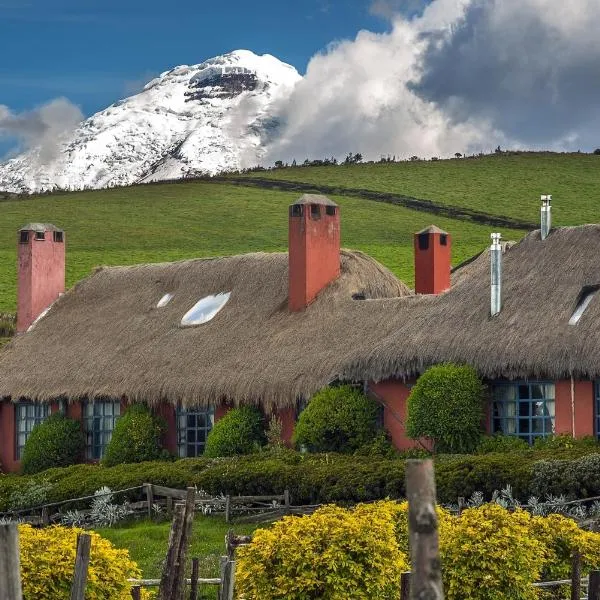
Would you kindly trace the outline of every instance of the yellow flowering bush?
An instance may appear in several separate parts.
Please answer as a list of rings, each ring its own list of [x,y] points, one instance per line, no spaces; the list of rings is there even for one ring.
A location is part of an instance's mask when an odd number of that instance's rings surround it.
[[[394,517],[398,510],[397,503],[383,501],[349,510],[333,506],[326,506],[317,510],[313,515],[302,517],[285,517],[268,529],[256,530],[252,544],[239,550],[236,577],[238,598],[246,600],[342,600],[397,599],[401,572],[408,570],[407,556],[400,549],[396,534]]]
[[[536,591],[530,584],[538,580],[544,563],[546,550],[544,544],[530,535],[532,517],[524,511],[518,510],[512,513],[496,504],[489,504],[481,507],[465,510],[461,516],[451,519],[442,530],[440,541],[445,596],[447,600],[457,600],[467,598],[481,600],[527,600],[536,598]]]
[[[82,529],[59,527],[59,526],[42,529],[35,529],[28,525],[20,525],[19,529],[21,569],[24,600],[69,600],[73,575],[78,533],[83,533]],[[128,551],[117,549],[109,542],[95,532],[86,532],[92,536],[91,552],[86,593],[86,600],[130,600],[131,596],[128,578],[140,578],[141,574],[135,562],[130,559]]]
[[[546,548],[546,559],[542,571],[542,580],[558,580],[570,578],[572,566],[572,556],[574,551],[580,551],[582,559],[582,573],[586,574],[600,567],[600,533],[586,531],[579,528],[575,521],[559,514],[552,514],[546,517],[532,517],[530,528],[531,536],[542,542]]]

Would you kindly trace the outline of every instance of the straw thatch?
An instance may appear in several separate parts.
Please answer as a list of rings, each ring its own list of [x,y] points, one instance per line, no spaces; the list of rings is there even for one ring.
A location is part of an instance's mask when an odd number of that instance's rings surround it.
[[[60,298],[30,332],[16,338],[0,355],[0,397],[29,398],[44,401],[60,397],[76,400],[80,398],[120,397],[151,402],[166,401],[197,405],[212,404],[222,400],[262,403],[266,408],[294,405],[298,398],[309,396],[335,378],[358,345],[366,351],[380,339],[382,324],[360,315],[367,301],[353,300],[353,296],[369,298],[399,297],[411,292],[386,269],[363,253],[342,251],[340,277],[320,294],[316,301],[303,312],[290,313],[287,306],[288,260],[287,253],[243,255],[225,258],[190,260],[181,262],[100,269]],[[192,328],[180,328],[181,317],[201,298],[220,292],[231,292],[230,300],[211,322]],[[164,309],[155,307],[160,298],[169,291],[174,297]]]
[[[486,378],[600,378],[600,290],[576,325],[567,324],[583,293],[600,285],[600,225],[555,229],[544,242],[536,230],[504,252],[502,312],[490,318],[489,256],[486,251],[454,270],[452,290],[438,296],[416,296],[377,262],[358,252],[342,251],[342,274],[304,312],[290,313],[287,307],[288,254],[258,254],[160,264],[101,269],[64,295],[29,333],[19,336],[0,355],[0,397],[47,400],[63,396],[69,399],[125,396],[133,400],[180,402],[184,404],[211,404],[224,400],[237,404],[246,402],[261,403],[267,408],[291,406],[334,380],[376,381],[414,376],[433,364],[448,361],[471,364]],[[209,323],[193,328],[179,328],[181,317],[199,299],[210,294],[232,291],[230,302]],[[155,305],[166,292],[175,293],[172,301],[163,309]]]
[[[367,356],[359,351],[343,373],[345,377],[381,380],[391,377],[407,377],[421,372],[429,365],[447,361],[471,364],[486,378],[527,378],[546,377],[554,379],[569,377],[594,379],[600,377],[600,292],[593,298],[577,325],[569,325],[569,321],[584,291],[600,284],[600,224],[554,229],[546,240],[542,241],[538,230],[530,233],[519,243],[507,249],[503,257],[503,305],[500,314],[490,318],[490,275],[489,254],[485,252],[454,272],[452,290],[440,296],[423,298],[409,308],[405,300],[397,301],[405,316],[397,330],[392,331],[377,344]]]

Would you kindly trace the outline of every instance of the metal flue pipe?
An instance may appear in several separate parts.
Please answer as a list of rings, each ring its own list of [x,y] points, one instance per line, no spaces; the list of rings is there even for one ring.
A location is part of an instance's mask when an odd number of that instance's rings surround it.
[[[544,240],[548,237],[551,229],[551,207],[552,195],[541,195],[542,206],[541,207],[541,239]]]
[[[500,243],[501,237],[501,233],[491,233],[492,244],[490,248],[491,284],[491,316],[495,316],[501,311],[502,305],[502,248]]]

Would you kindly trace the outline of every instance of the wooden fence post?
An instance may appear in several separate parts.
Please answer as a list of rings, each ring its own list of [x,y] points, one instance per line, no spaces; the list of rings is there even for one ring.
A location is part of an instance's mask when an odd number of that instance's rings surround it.
[[[589,575],[588,596],[588,600],[600,600],[600,571],[591,571]]]
[[[285,513],[288,514],[290,509],[291,503],[290,498],[290,494],[288,489],[284,490],[284,501]]]
[[[0,600],[22,600],[22,592],[20,572],[19,543],[17,526],[14,524],[0,525]]]
[[[226,556],[221,557],[221,582],[218,596],[218,600],[233,600],[234,596],[235,578],[235,561]]]
[[[174,515],[170,532],[167,554],[160,582],[158,600],[170,600],[174,599],[173,590],[176,585],[177,576],[176,569],[176,563],[185,521],[185,506],[182,504],[176,504],[174,510]]]
[[[141,586],[137,585],[131,588],[131,592],[132,600],[141,600]]]
[[[225,507],[225,519],[226,523],[230,523],[231,500],[231,499],[229,495],[226,496]]]
[[[44,506],[41,511],[41,523],[44,527],[48,526],[50,521],[49,518],[49,514],[48,507]]]
[[[147,500],[148,518],[151,520],[153,516],[153,512],[154,496],[153,491],[152,484],[148,483],[145,483],[144,486],[146,493]]]
[[[410,600],[410,572],[405,572],[401,574],[401,585],[400,600]]]
[[[186,558],[193,522],[195,503],[195,488],[187,488],[186,501],[185,505],[176,503],[169,541],[167,555],[159,587],[159,600],[184,600]]]
[[[436,510],[436,496],[433,460],[406,460],[406,487],[409,506],[409,514],[408,518],[411,561],[412,568],[411,572],[410,599],[415,600],[425,597],[429,600],[443,600],[443,587],[442,583],[438,541],[438,522]]]
[[[199,567],[199,558],[193,558],[192,561],[191,584],[190,594],[189,596],[189,600],[198,600],[198,589]]]
[[[571,586],[571,600],[580,600],[581,596],[581,553],[577,550],[573,552],[572,561]]]
[[[89,561],[90,561],[91,541],[91,535],[84,533],[77,536],[77,547],[73,581],[71,589],[70,600],[84,600],[87,581]]]

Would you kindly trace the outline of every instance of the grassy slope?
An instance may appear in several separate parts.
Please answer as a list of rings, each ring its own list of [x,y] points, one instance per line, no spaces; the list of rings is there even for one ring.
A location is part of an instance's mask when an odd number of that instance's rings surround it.
[[[508,216],[534,222],[539,221],[539,195],[552,193],[555,224],[571,225],[600,222],[600,156],[581,154],[528,153],[519,155],[494,155],[473,159],[458,159],[439,161],[423,161],[331,167],[290,168],[247,174],[250,176],[333,185],[342,187],[367,189],[407,195],[446,204],[466,207],[493,214]]]
[[[88,274],[95,266],[173,260],[191,257],[224,255],[254,251],[287,250],[287,206],[297,198],[298,194],[199,182],[182,184],[166,184],[67,194],[0,202],[0,312],[15,310],[16,280],[16,230],[28,221],[51,222],[67,230],[67,282],[69,286]],[[344,246],[362,250],[374,256],[411,285],[413,278],[412,233],[434,222],[453,234],[453,259],[455,264],[482,250],[489,242],[490,228],[370,201],[353,198],[333,197],[342,206],[342,242]],[[519,239],[523,232],[503,231],[506,238]]]
[[[129,550],[131,558],[137,562],[145,578],[160,578],[161,572],[161,566],[166,554],[170,527],[170,522],[156,523],[145,521],[139,521],[123,527],[97,529],[98,533],[110,541],[117,547]],[[229,528],[233,528],[237,535],[248,535],[254,531],[257,525],[227,525],[222,517],[216,517],[196,516],[194,523],[190,548],[188,555],[189,560],[197,556],[200,560],[200,576],[206,578],[219,577],[219,557],[223,555],[225,547],[224,542],[225,536]]]

